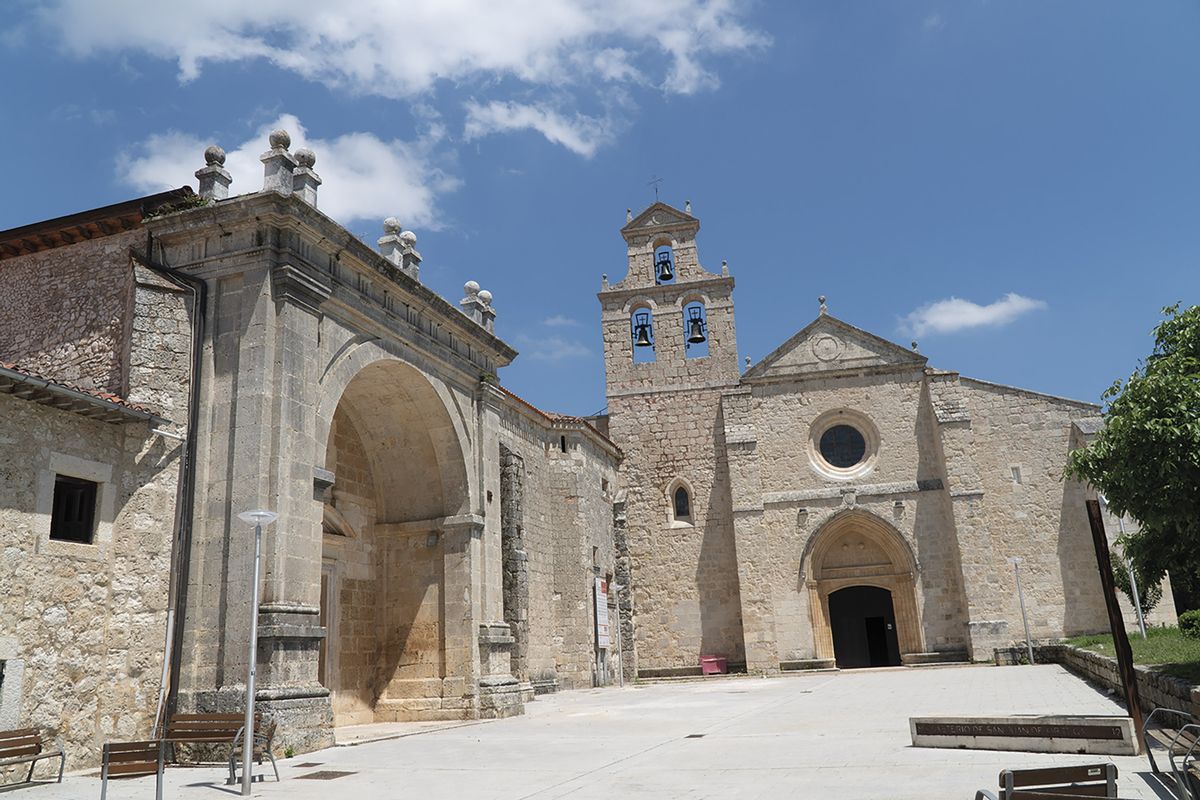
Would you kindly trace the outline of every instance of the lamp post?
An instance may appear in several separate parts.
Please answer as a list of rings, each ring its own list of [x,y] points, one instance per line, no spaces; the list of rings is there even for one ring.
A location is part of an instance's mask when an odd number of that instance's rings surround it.
[[[278,517],[277,512],[261,509],[239,513],[238,517],[242,522],[255,524],[253,581],[251,586],[250,625],[245,717],[242,737],[243,755],[243,768],[241,794],[245,796],[251,795],[252,764],[254,745],[254,705],[257,651],[257,632],[260,574],[262,527],[273,523]]]
[[[1014,567],[1014,573],[1024,627],[1029,662],[1031,665],[1035,663],[1029,626],[1019,568],[1023,559],[1017,556],[1012,556],[1007,559]]]
[[[1140,595],[1136,577],[1131,560],[1125,554],[1122,545],[1122,555],[1129,577],[1131,589],[1139,627],[1139,631],[1143,639],[1147,638],[1144,616],[1140,601]],[[1101,493],[1097,493],[1097,497],[1104,508],[1111,511],[1106,497]],[[1124,518],[1122,514],[1118,519],[1119,530],[1122,538],[1125,534]]]

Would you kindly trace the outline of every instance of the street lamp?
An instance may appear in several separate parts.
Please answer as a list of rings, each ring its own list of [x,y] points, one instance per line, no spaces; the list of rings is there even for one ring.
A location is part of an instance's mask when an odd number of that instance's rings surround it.
[[[1140,601],[1140,595],[1136,577],[1131,559],[1125,553],[1124,545],[1122,545],[1122,554],[1129,577],[1140,633],[1143,639],[1147,638],[1144,616]],[[1125,536],[1124,516],[1120,515],[1118,519],[1119,530],[1122,538]],[[1104,508],[1110,510],[1107,499],[1103,494],[1098,492],[1097,497]]]
[[[1019,600],[1023,621],[1029,662],[1031,665],[1035,663],[1029,626],[1019,568],[1023,560],[1020,556],[1012,556],[1007,559],[1009,563],[1014,566],[1014,572]]]
[[[241,793],[245,797],[251,794],[252,764],[254,745],[254,704],[257,652],[257,636],[262,528],[274,522],[279,517],[278,513],[262,509],[241,512],[238,517],[242,522],[255,525],[253,582],[251,587],[250,626],[245,718],[242,738],[243,752],[243,769]]]

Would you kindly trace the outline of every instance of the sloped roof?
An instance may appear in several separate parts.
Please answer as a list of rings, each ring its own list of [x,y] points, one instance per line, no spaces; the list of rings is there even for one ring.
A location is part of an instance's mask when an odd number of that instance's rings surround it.
[[[627,223],[621,230],[622,235],[627,237],[644,231],[649,228],[657,229],[686,228],[694,231],[699,229],[700,223],[698,219],[690,214],[675,208],[664,202],[656,201]]]
[[[155,421],[160,419],[150,410],[107,392],[83,389],[50,380],[12,364],[0,362],[0,393],[9,394],[16,397],[109,423],[121,423],[135,421]]]

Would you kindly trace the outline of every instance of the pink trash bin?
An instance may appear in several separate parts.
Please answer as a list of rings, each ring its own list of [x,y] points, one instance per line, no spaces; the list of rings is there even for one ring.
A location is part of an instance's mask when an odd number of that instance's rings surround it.
[[[727,657],[719,655],[701,655],[700,660],[701,669],[703,675],[718,674],[727,674]]]

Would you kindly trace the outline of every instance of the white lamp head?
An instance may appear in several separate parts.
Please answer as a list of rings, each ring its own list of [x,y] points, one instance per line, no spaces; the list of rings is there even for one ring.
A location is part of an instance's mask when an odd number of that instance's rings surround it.
[[[274,522],[279,516],[277,512],[263,509],[257,509],[239,513],[237,518],[246,523],[256,525],[268,525]]]

